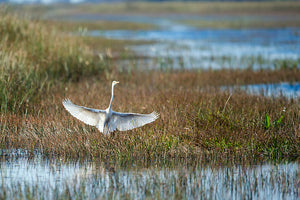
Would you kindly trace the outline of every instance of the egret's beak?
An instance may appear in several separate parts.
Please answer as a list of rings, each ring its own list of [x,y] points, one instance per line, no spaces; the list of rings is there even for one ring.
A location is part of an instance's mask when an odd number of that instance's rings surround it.
[[[114,82],[117,84],[120,82],[118,81]]]

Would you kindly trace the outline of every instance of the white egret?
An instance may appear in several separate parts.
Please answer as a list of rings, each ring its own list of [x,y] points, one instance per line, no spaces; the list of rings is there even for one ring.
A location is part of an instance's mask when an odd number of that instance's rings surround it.
[[[149,114],[128,113],[124,113],[116,112],[111,109],[112,104],[114,95],[114,86],[120,82],[114,80],[112,83],[112,94],[109,106],[106,110],[101,110],[89,108],[73,104],[69,99],[63,100],[63,104],[65,108],[71,115],[89,125],[96,126],[99,131],[105,134],[110,134],[108,133],[113,132],[117,129],[120,131],[124,131],[133,129],[155,121],[160,115],[155,111]]]

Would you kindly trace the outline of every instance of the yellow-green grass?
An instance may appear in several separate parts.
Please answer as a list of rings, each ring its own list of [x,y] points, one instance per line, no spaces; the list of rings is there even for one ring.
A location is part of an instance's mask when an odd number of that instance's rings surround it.
[[[115,58],[123,58],[138,57],[127,47],[130,46],[135,45],[150,44],[154,42],[148,41],[139,41],[111,39],[101,38],[103,37],[96,37],[86,36],[82,38],[81,37],[82,42],[86,45],[91,49],[93,50],[94,55],[99,56],[99,53],[104,56],[110,58],[114,57]]]
[[[78,32],[94,30],[100,30],[98,31],[105,30],[144,30],[153,29],[157,26],[150,24],[131,22],[121,21],[116,21],[96,20],[89,21],[61,20],[43,20],[43,23],[47,25],[53,25],[57,28],[63,31],[70,32]]]
[[[61,32],[53,26],[49,27],[38,21],[25,19],[21,19],[13,15],[8,14],[5,10],[1,10],[0,27],[0,44],[1,48],[0,52],[0,84],[1,88],[0,92],[1,108],[1,113],[8,110],[16,112],[25,112],[27,103],[33,103],[41,98],[44,93],[48,91],[54,85],[64,81],[73,80],[77,80],[81,77],[99,73],[100,74],[104,67],[103,63],[98,61],[99,59],[92,56],[92,52],[88,47],[84,45],[82,41]]]

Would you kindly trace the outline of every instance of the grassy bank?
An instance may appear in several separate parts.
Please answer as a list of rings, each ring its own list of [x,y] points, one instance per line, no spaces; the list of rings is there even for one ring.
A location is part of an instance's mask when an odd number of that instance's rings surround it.
[[[65,81],[78,80],[84,76],[88,76],[92,74],[100,74],[104,67],[103,64],[91,56],[90,49],[81,42],[75,38],[62,33],[54,26],[48,26],[38,21],[23,19],[7,13],[6,9],[2,9],[0,15],[0,32],[1,36],[0,41],[1,50],[0,59],[0,85],[1,89],[0,94],[1,112],[9,111],[14,113],[25,112],[29,112],[33,107],[28,108],[29,105],[39,104],[41,99],[46,98],[44,94],[50,92],[53,85],[60,84]]]
[[[1,119],[1,148],[18,148],[27,149],[32,152],[36,149],[49,156],[69,158],[94,158],[124,160],[140,160],[185,158],[205,160],[216,159],[221,161],[232,160],[233,162],[244,161],[251,159],[297,159],[300,152],[299,101],[282,98],[271,98],[248,95],[244,92],[238,92],[231,95],[226,92],[221,92],[216,85],[221,84],[217,82],[213,84],[214,79],[226,80],[226,75],[235,74],[238,78],[230,80],[247,83],[250,77],[253,81],[257,78],[255,73],[250,71],[236,73],[212,72],[195,73],[191,72],[163,74],[156,72],[135,74],[129,77],[123,74],[113,74],[111,78],[119,80],[121,84],[116,87],[116,95],[113,107],[115,111],[148,113],[154,110],[160,112],[161,116],[156,122],[141,128],[125,132],[117,132],[109,136],[104,136],[95,128],[85,125],[68,114],[63,108],[61,102],[63,98],[68,97],[77,104],[96,108],[106,108],[109,102],[110,94],[111,79],[99,78],[90,79],[64,85],[66,92],[59,92],[49,94],[50,97],[35,106],[36,113],[24,116],[8,114]],[[291,75],[298,81],[300,71]],[[270,77],[275,76],[276,72],[269,72]],[[287,80],[289,76],[282,79]]]
[[[157,27],[151,24],[138,23],[134,22],[115,21],[95,20],[87,21],[77,20],[79,21],[71,20],[66,20],[62,21],[56,20],[44,20],[43,23],[47,25],[53,26],[53,24],[60,30],[68,32],[82,32],[85,30],[143,30],[154,29]]]

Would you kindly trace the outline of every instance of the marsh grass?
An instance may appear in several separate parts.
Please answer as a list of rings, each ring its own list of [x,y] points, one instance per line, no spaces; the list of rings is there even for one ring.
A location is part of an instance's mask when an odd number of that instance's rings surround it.
[[[84,29],[89,30],[145,30],[158,28],[155,25],[151,24],[139,23],[135,22],[117,21],[97,20],[84,21],[80,20],[77,21],[73,20],[67,20],[57,19],[55,20],[43,20],[43,23],[52,26],[53,26],[54,23],[56,25],[54,26],[60,30],[68,32],[74,32],[79,31]]]
[[[216,72],[187,72],[162,74],[158,72],[149,72],[145,73],[135,73],[131,77],[115,73],[112,79],[99,78],[93,78],[66,84],[64,93],[59,90],[50,98],[43,99],[39,105],[35,106],[38,112],[24,116],[19,116],[8,114],[1,119],[1,137],[0,142],[1,148],[7,149],[16,148],[26,149],[32,152],[37,149],[49,157],[77,158],[129,160],[149,160],[182,158],[206,160],[215,159],[226,162],[226,161],[241,162],[250,159],[297,159],[299,155],[300,133],[299,101],[293,99],[252,96],[241,91],[233,94],[222,92],[215,85],[205,81],[210,77],[214,80],[226,80],[226,73]],[[110,98],[111,79],[118,80],[122,83],[116,87],[116,94],[113,105],[114,110],[124,112],[135,112],[148,113],[154,110],[160,112],[160,118],[153,123],[140,128],[125,132],[118,132],[105,136],[93,127],[86,125],[70,116],[63,108],[61,102],[66,96],[77,104],[95,108],[106,108]],[[255,72],[240,72],[239,81],[247,81],[248,77],[257,78]],[[265,115],[268,115],[272,123],[282,117],[280,123],[265,128]]]
[[[1,33],[0,44],[1,48],[0,53],[0,85],[1,89],[0,94],[1,112],[11,111],[15,113],[24,112],[28,112],[27,105],[38,103],[44,93],[49,92],[52,85],[62,81],[77,80],[83,76],[100,73],[103,69],[102,63],[98,61],[94,63],[88,48],[74,38],[58,32],[54,27],[45,26],[41,22],[27,19],[22,19],[16,16],[7,13],[6,9],[1,9],[0,13],[1,17],[0,22],[0,35]]]

